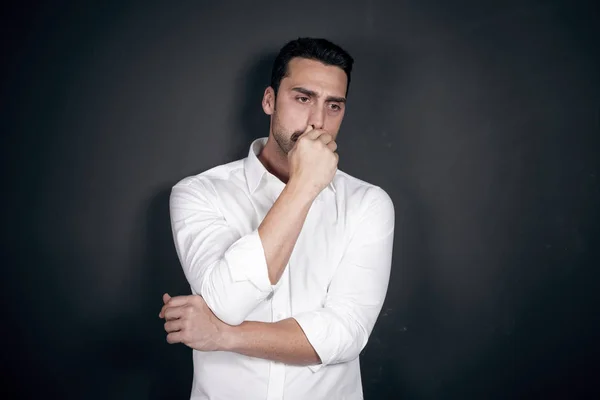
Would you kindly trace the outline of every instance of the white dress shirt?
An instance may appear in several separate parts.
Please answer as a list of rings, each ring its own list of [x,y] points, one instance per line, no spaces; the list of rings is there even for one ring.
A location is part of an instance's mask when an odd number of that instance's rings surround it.
[[[393,202],[384,190],[338,170],[331,184],[322,191],[313,203],[281,279],[274,286],[270,283],[265,255],[257,229],[286,184],[265,169],[257,157],[267,138],[259,138],[252,143],[247,157],[183,179],[173,187],[170,199],[170,211],[175,246],[184,272],[193,293],[201,295],[215,315],[228,324],[236,325],[246,321],[276,322],[288,318],[294,318],[321,359],[321,364],[309,366],[295,366],[223,351],[211,352],[192,351],[194,369],[191,399],[232,400],[306,400],[363,399],[359,360],[359,354],[365,346],[381,309],[387,290],[391,265],[395,219]]]

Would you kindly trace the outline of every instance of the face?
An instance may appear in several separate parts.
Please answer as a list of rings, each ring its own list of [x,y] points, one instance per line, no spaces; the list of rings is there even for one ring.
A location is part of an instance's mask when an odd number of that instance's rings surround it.
[[[344,71],[339,67],[325,65],[318,61],[301,58],[294,58],[288,63],[287,74],[281,81],[277,97],[270,86],[265,92],[263,99],[263,108],[266,114],[271,115],[271,134],[283,152],[287,154],[293,147],[298,136],[305,131],[308,125],[312,125],[316,129],[322,129],[331,135],[335,140],[342,122],[345,110],[345,99],[347,84],[347,77]]]

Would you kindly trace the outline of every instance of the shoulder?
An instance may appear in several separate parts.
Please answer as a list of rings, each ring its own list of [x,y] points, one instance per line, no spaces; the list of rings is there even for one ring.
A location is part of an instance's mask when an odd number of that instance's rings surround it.
[[[172,186],[172,191],[188,191],[205,194],[217,194],[217,191],[220,186],[233,183],[237,180],[243,179],[243,175],[244,159],[240,159],[224,164],[218,165],[197,174],[187,176],[181,179]]]
[[[387,191],[381,187],[351,175],[343,171],[338,170],[334,178],[334,185],[339,194],[345,197],[346,201],[359,204],[368,208],[375,206],[382,207],[393,213],[394,209],[394,203]]]
[[[387,237],[394,232],[396,215],[394,204],[389,194],[381,187],[338,170],[334,179],[337,201],[344,202],[343,208],[352,231],[369,241],[376,240]]]

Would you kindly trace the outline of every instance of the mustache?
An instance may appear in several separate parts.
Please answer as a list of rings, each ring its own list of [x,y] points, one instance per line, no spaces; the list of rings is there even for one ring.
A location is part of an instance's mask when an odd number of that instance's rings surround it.
[[[303,130],[299,130],[299,131],[294,132],[291,136],[290,140],[293,142],[296,142],[298,139],[304,132]]]

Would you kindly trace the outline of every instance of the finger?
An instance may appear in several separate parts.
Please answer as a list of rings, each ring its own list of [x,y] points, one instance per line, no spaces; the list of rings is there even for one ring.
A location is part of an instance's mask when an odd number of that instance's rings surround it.
[[[292,135],[291,140],[295,142],[299,141],[297,140],[299,139],[309,132],[313,130],[315,128],[311,125],[308,125],[304,132],[300,133],[301,134],[296,133]]]
[[[159,313],[159,318],[164,318],[164,316],[165,312],[168,307],[168,304],[164,304],[166,305],[163,305],[160,312]]]
[[[191,303],[191,302],[194,297],[195,296],[176,296],[170,298],[169,303],[168,301],[169,306],[180,306]]]
[[[165,316],[165,311],[172,306],[168,303],[165,303],[161,308],[159,315],[160,318],[164,318]]]
[[[176,320],[168,321],[164,324],[164,328],[167,333],[181,331],[185,323],[181,320],[177,319]]]
[[[165,318],[166,316],[166,312],[169,310],[185,307],[185,303],[183,306],[178,306],[172,305],[174,304],[170,302],[162,306],[159,316],[161,318]]]
[[[167,321],[181,318],[184,314],[184,310],[185,310],[183,306],[179,306],[181,307],[167,307],[164,313],[163,313],[165,318]]]
[[[308,139],[315,140],[325,133],[323,130],[318,129],[314,129],[303,135],[302,136],[302,137],[306,137]]]
[[[159,313],[159,318],[163,318],[164,316],[164,305],[166,305],[171,298],[169,294],[168,293],[164,293],[162,298],[164,304]]]
[[[325,144],[327,144],[333,141],[333,137],[329,134],[325,132],[324,132],[318,137],[318,141],[319,140]]]
[[[169,344],[180,343],[183,341],[183,333],[180,331],[176,331],[178,332],[173,332],[168,334],[167,337],[167,341]]]
[[[335,152],[337,149],[337,143],[333,140],[328,143],[327,142],[327,147],[333,152]]]

